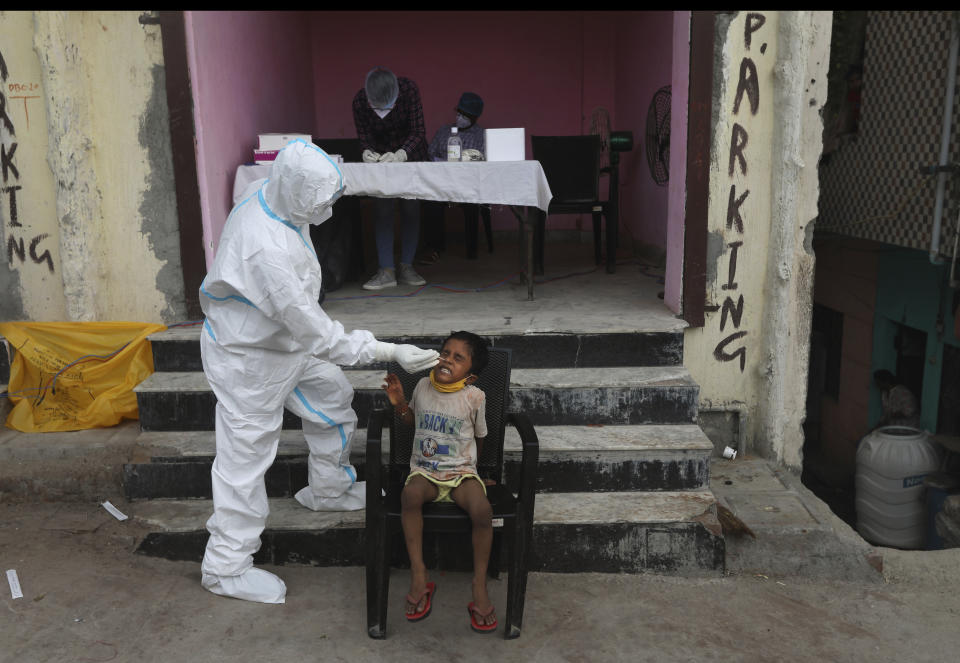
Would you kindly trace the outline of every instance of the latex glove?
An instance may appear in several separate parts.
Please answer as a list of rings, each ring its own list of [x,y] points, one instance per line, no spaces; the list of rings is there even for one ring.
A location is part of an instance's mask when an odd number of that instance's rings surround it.
[[[384,163],[395,162],[405,162],[407,159],[407,153],[402,149],[398,149],[397,151],[384,153],[380,158],[380,162]]]
[[[362,156],[363,162],[368,163],[375,163],[381,160],[381,155],[368,149],[363,151]]]
[[[439,361],[439,353],[435,350],[422,349],[412,345],[387,343],[378,341],[375,350],[375,360],[383,362],[396,361],[409,373],[416,373],[437,365]]]
[[[483,161],[484,159],[482,152],[476,149],[465,149],[462,154],[462,161]]]

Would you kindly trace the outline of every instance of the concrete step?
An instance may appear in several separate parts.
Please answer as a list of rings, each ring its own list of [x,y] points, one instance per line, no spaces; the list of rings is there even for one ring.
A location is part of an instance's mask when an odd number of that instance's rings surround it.
[[[561,368],[631,366],[675,366],[683,363],[683,331],[679,329],[674,331],[652,331],[593,333],[574,332],[562,333],[520,333],[509,335],[484,335],[493,346],[512,348],[514,368]],[[149,337],[152,346],[155,370],[177,372],[202,370],[199,341],[200,326],[169,328]],[[379,340],[398,343],[410,343],[425,347],[439,346],[446,336],[378,336]]]
[[[623,426],[550,426],[537,429],[540,445],[537,492],[617,491],[622,490],[673,491],[702,489],[709,485],[709,465],[713,446],[696,425],[627,425]],[[210,469],[215,453],[215,437],[212,431],[188,432],[143,432],[138,438],[131,460],[123,469],[124,492],[128,499],[172,498],[210,498]],[[307,447],[300,430],[282,431],[276,460],[266,476],[268,494],[272,497],[290,496],[305,485]],[[507,427],[505,443],[505,481],[511,485],[519,473],[521,454],[520,438],[515,429]],[[351,461],[357,467],[360,480],[365,476],[365,429],[358,429],[353,435]],[[384,432],[384,448],[389,450],[389,431]]]
[[[708,490],[689,492],[558,493],[537,495],[529,570],[549,572],[652,573],[684,575],[720,575],[724,569],[724,543],[715,514],[715,496]],[[304,508],[290,498],[270,499],[270,514],[255,563],[286,564],[308,564],[316,566],[360,566],[364,564],[364,512],[315,513]],[[204,524],[212,512],[212,502],[205,500],[152,500],[128,504],[127,515],[150,528],[139,545],[138,552],[174,560],[201,561],[208,534]],[[472,567],[469,537],[425,537],[425,557],[429,566],[448,570],[468,570]],[[402,537],[395,537],[392,562],[399,567],[406,564]]]
[[[696,421],[699,388],[684,367],[615,367],[610,368],[550,369],[514,369],[511,374],[509,411],[524,412],[534,425],[690,424]],[[136,387],[141,426],[144,431],[182,431],[213,430],[215,398],[203,372],[156,372]],[[345,370],[355,390],[353,405],[362,425],[368,420],[371,409],[389,405],[382,387],[384,375],[382,370]],[[300,428],[300,420],[288,412],[284,420],[284,428]]]

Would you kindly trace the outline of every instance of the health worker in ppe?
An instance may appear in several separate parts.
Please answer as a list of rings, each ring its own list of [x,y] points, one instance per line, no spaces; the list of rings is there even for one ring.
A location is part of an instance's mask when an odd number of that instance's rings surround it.
[[[264,476],[276,455],[285,408],[301,417],[308,449],[308,485],[296,494],[297,501],[313,510],[353,510],[365,507],[365,486],[356,481],[356,469],[349,464],[350,442],[358,418],[351,407],[353,388],[339,366],[395,360],[412,373],[437,364],[437,351],[377,341],[371,331],[347,331],[320,309],[321,271],[308,231],[308,224],[318,224],[332,217],[332,206],[345,190],[342,171],[324,151],[299,139],[279,152],[268,178],[258,190],[233,208],[221,235],[215,259],[199,290],[205,318],[200,340],[204,372],[216,396],[216,455],[211,472],[214,512],[206,524],[210,534],[202,564],[202,585],[212,593],[266,603],[284,603],[286,588],[281,578],[251,565],[269,512]]]

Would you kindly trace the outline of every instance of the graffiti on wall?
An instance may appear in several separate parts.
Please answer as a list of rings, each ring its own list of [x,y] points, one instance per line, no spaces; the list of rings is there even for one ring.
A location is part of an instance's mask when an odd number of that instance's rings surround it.
[[[17,195],[23,188],[23,180],[16,161],[17,141],[16,126],[11,116],[10,100],[23,101],[27,130],[29,126],[28,101],[40,97],[30,93],[39,91],[39,84],[12,81],[2,52],[0,52],[0,196],[0,202],[7,210],[8,227],[4,228],[7,259],[9,266],[15,267],[33,264],[46,266],[50,273],[55,272],[52,254],[42,246],[50,235],[44,233],[30,236],[29,223],[24,222],[17,204]]]
[[[751,48],[763,55],[767,49],[767,43],[755,44],[756,34],[766,22],[765,15],[758,13],[748,13],[745,18],[744,45],[747,55],[741,60],[732,111],[734,117],[744,122],[733,121],[728,149],[727,176],[730,183],[725,224],[725,253],[727,261],[726,281],[720,286],[725,298],[720,306],[706,307],[714,312],[720,311],[718,329],[723,337],[714,348],[713,355],[718,362],[732,362],[738,360],[741,374],[745,368],[748,345],[748,330],[741,328],[745,302],[737,281],[737,261],[739,252],[743,249],[746,236],[745,230],[749,225],[744,218],[745,212],[743,206],[750,193],[748,188],[738,189],[734,178],[739,174],[741,181],[746,178],[748,171],[747,149],[749,141],[748,122],[744,111],[748,106],[750,116],[756,116],[760,107],[760,89],[756,65],[752,57]]]

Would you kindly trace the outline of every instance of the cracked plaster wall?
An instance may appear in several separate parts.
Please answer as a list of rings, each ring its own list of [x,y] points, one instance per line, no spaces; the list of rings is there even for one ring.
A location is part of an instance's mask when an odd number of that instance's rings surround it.
[[[801,467],[814,261],[807,237],[817,213],[818,182],[817,167],[822,147],[822,109],[826,98],[831,12],[737,12],[718,15],[708,229],[707,313],[704,327],[686,332],[684,360],[701,389],[701,410],[740,408],[747,414],[744,440],[747,450],[791,467]]]
[[[16,76],[36,86],[29,132],[18,133],[17,163],[23,173],[37,179],[38,196],[25,196],[18,214],[47,232],[54,277],[41,282],[28,272],[30,260],[11,266],[17,275],[7,275],[5,284],[15,288],[0,316],[7,319],[88,321],[123,320],[173,323],[186,316],[179,251],[179,236],[163,69],[160,26],[139,24],[140,11],[40,11],[0,13],[0,31],[16,37],[3,43],[4,56],[19,63]]]

